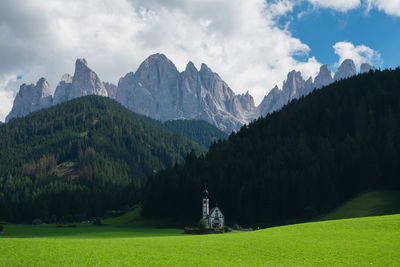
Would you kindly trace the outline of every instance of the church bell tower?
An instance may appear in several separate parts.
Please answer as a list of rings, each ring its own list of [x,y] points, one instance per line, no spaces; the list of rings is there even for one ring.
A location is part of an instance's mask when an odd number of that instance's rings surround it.
[[[202,209],[202,217],[203,219],[207,219],[209,215],[209,200],[208,196],[209,194],[206,188],[205,189],[203,192]]]

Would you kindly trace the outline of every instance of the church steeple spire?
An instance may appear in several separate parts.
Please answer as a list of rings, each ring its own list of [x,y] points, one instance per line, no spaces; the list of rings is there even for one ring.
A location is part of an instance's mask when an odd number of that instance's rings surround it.
[[[202,211],[202,217],[203,219],[207,219],[209,215],[209,200],[208,196],[209,194],[207,190],[206,185],[205,188],[203,192],[203,196],[202,205],[203,206]]]

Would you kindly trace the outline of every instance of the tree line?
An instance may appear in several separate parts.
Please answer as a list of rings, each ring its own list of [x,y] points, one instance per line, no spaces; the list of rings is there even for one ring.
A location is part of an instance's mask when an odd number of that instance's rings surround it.
[[[278,111],[256,120],[230,135],[228,139],[212,144],[207,154],[198,156],[194,152],[188,155],[184,164],[177,164],[173,167],[159,172],[148,180],[143,189],[143,215],[153,219],[166,218],[197,221],[201,214],[201,192],[206,184],[214,205],[217,201],[228,222],[246,224],[266,223],[312,217],[327,212],[354,195],[364,191],[380,189],[400,189],[400,75],[399,69],[371,72],[336,82],[320,90],[314,90],[310,95],[294,100]]]

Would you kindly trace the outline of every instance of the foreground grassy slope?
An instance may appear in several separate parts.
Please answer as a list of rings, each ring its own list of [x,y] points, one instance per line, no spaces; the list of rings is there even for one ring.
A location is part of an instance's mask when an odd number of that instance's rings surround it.
[[[336,219],[355,218],[371,216],[376,216],[394,214],[400,213],[400,192],[396,191],[374,191],[360,194],[351,199],[328,214],[318,220],[331,220]]]
[[[0,261],[1,266],[65,265],[72,266],[120,266],[124,265],[153,266],[258,266],[271,265],[275,266],[316,265],[365,265],[392,266],[400,264],[400,215],[389,216],[375,217],[309,223],[272,228],[253,232],[216,235],[201,235],[197,236],[183,235],[181,230],[165,230],[131,228],[99,227],[62,228],[58,229],[53,226],[38,227],[6,225],[5,234],[0,237],[0,246],[2,250]],[[29,237],[22,238],[25,234]]]

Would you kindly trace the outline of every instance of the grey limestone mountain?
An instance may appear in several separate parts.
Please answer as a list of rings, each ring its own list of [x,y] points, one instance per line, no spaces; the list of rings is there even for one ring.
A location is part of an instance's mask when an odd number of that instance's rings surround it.
[[[222,130],[229,132],[237,129],[249,119],[256,110],[253,99],[249,94],[241,95],[236,95],[223,80],[206,65],[202,64],[199,72],[191,61],[183,72],[179,72],[173,63],[164,54],[156,54],[150,56],[143,62],[135,73],[132,72],[127,74],[119,81],[118,86],[117,101],[134,111],[163,121],[174,119],[203,119],[215,125]]]
[[[23,84],[14,101],[13,109],[7,117],[7,121],[13,117],[21,117],[33,111],[70,100],[77,97],[93,94],[113,98],[132,111],[164,121],[175,119],[202,119],[211,123],[220,129],[229,133],[238,129],[244,124],[279,109],[293,99],[309,94],[313,90],[328,85],[334,81],[332,74],[327,65],[321,65],[319,74],[315,78],[314,83],[311,77],[305,81],[300,72],[296,71],[289,72],[281,90],[276,86],[266,95],[259,106],[255,106],[254,99],[249,93],[243,94],[235,94],[231,88],[214,72],[204,63],[198,71],[193,63],[189,62],[183,72],[179,72],[173,62],[162,54],[155,54],[148,57],[139,67],[136,72],[130,72],[120,79],[117,86],[110,83],[103,83],[95,72],[89,68],[85,59],[76,59],[74,75],[64,74],[55,91],[53,100],[49,84],[42,77],[36,85]],[[355,66],[353,60],[345,60],[341,65],[335,75],[335,80],[356,75]],[[361,67],[361,72],[365,72],[376,68],[364,63]]]
[[[279,109],[289,102],[293,99],[298,98],[311,92],[314,88],[311,76],[306,82],[302,77],[301,73],[294,70],[288,73],[287,78],[283,83],[282,90],[281,90],[276,86],[271,90],[258,107],[260,116],[263,116],[274,111]]]
[[[11,111],[6,118],[6,122],[15,117],[22,117],[30,113],[41,109],[50,107],[53,101],[51,89],[48,83],[45,78],[41,78],[36,85],[32,84],[29,85],[25,84],[21,85],[20,89],[14,100],[13,106]]]
[[[306,82],[303,79],[300,72],[292,71],[288,73],[287,78],[284,82],[281,90],[276,86],[271,90],[258,107],[259,111],[259,115],[264,116],[274,111],[278,110],[293,99],[307,95],[315,89],[319,89],[332,83],[335,81],[353,76],[357,74],[354,62],[350,59],[346,59],[339,67],[333,79],[332,74],[327,65],[322,65],[318,74],[315,78],[313,83],[311,76]],[[368,64],[362,64],[360,69],[361,73],[371,70],[375,70],[375,68]]]
[[[117,95],[118,87],[114,84],[106,82],[103,82],[103,84],[107,92],[108,96],[109,97],[115,100]]]
[[[367,63],[362,63],[360,67],[360,73],[366,73],[370,71],[375,71],[376,69],[375,67]]]
[[[329,66],[325,64],[320,67],[320,69],[319,73],[315,78],[314,83],[314,87],[318,89],[330,84],[333,82],[332,74],[328,67]]]
[[[263,99],[259,106],[258,105],[260,115],[264,116],[267,114],[272,112],[272,111],[277,109],[277,107],[279,100],[281,92],[281,90],[277,87],[279,86],[275,86]]]
[[[56,104],[62,103],[63,102],[68,101],[71,89],[71,88],[73,77],[68,74],[64,74],[61,79],[61,80],[56,88],[54,95],[53,103]]]
[[[54,96],[54,104],[58,104],[78,97],[89,95],[93,95],[108,96],[108,94],[104,84],[101,81],[97,74],[89,68],[85,59],[77,59],[75,65],[75,69],[74,76],[70,76],[69,74],[64,74],[61,79],[55,91]]]
[[[108,96],[107,91],[97,74],[89,68],[85,59],[77,59],[75,65],[75,72],[73,77],[70,91],[68,99],[69,100],[79,97],[89,95],[93,95]]]
[[[343,79],[348,78],[357,74],[356,69],[356,67],[352,59],[345,59],[339,67],[337,71],[334,76],[334,81],[337,81]]]

